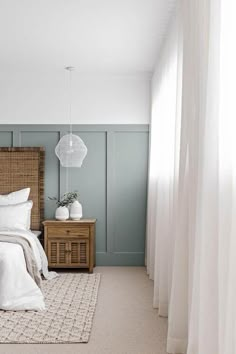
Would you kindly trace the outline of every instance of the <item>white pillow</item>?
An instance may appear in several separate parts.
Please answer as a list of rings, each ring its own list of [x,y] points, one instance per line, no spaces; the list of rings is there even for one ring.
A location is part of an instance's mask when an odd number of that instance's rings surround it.
[[[6,195],[0,195],[0,206],[3,205],[12,205],[26,202],[28,199],[30,192],[30,188],[26,188],[24,189],[10,193]]]
[[[0,206],[3,205],[13,205],[25,202],[27,201],[30,193],[30,188],[25,188],[18,191],[13,192],[6,195],[0,195]],[[27,229],[29,230],[30,229],[31,219],[31,210],[29,210],[28,221]]]
[[[0,228],[15,228],[24,230],[28,230],[29,213],[32,209],[33,203],[32,201],[26,201],[28,202],[12,205],[0,206]]]

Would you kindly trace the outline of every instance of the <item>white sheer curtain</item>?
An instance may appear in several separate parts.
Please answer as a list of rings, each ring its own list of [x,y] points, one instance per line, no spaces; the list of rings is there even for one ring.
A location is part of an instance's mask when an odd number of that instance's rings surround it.
[[[152,114],[152,124],[150,148],[149,194],[148,213],[148,232],[149,236],[147,240],[147,269],[151,279],[155,279],[154,303],[154,307],[158,307],[160,315],[166,316],[168,312],[168,307],[170,292],[172,265],[172,247],[173,243],[171,230],[172,226],[175,171],[175,167],[176,141],[176,117],[177,95],[178,59],[178,53],[177,48],[178,39],[177,22],[174,20],[168,36],[163,44],[162,50],[162,54],[158,61],[159,65],[153,81]]]
[[[219,122],[220,132],[219,136],[220,158],[219,178],[220,190],[220,207],[219,218],[220,222],[219,253],[219,306],[220,310],[219,317],[219,331],[220,335],[219,342],[219,353],[228,354],[236,353],[236,305],[235,301],[236,297],[236,102],[235,98],[236,66],[236,44],[235,40],[236,30],[236,23],[235,19],[236,9],[236,2],[233,0],[222,0],[221,7],[221,25],[220,86],[220,117]]]
[[[153,81],[153,98],[148,211],[147,270],[154,282],[154,306],[159,308],[160,315],[168,315],[169,326],[168,331],[167,350],[171,353],[206,354],[236,354],[236,348],[236,240],[236,114],[234,89],[233,85],[236,81],[236,55],[235,46],[236,22],[234,17],[236,6],[233,0],[181,0],[179,4],[179,23],[175,20],[169,30],[163,46]],[[177,34],[181,28],[182,36]]]

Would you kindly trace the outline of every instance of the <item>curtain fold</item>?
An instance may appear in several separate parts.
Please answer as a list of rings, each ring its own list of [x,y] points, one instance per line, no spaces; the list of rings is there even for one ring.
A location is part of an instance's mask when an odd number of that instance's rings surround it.
[[[148,201],[147,256],[147,270],[154,283],[154,307],[159,308],[159,315],[168,316],[167,352],[172,353],[203,354],[236,354],[236,306],[234,300],[236,296],[236,172],[236,111],[233,85],[236,79],[236,47],[234,37],[236,26],[234,17],[236,6],[232,0],[180,0],[164,41],[153,80],[152,91],[152,103],[150,171]]]

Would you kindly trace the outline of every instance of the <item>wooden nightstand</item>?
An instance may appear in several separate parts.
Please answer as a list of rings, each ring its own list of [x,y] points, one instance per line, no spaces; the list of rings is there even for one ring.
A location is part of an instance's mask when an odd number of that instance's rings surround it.
[[[48,258],[49,267],[54,268],[88,268],[89,272],[92,273],[95,262],[95,227],[96,219],[82,219],[78,221],[69,220],[67,221],[47,220],[43,222],[44,228],[44,246],[46,254]]]

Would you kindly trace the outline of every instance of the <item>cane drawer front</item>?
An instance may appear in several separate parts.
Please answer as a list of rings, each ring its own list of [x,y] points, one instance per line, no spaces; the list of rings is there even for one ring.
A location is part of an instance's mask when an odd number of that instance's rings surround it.
[[[85,267],[89,267],[89,241],[87,240],[81,240],[77,241],[71,241],[70,244],[70,251],[69,255],[70,259],[70,263],[72,266]]]
[[[57,240],[52,240],[48,239],[48,258],[49,266],[54,267],[62,267],[66,266],[79,267],[89,267],[89,241],[85,239],[61,241]]]
[[[61,240],[62,241],[52,240],[49,239],[48,242],[48,260],[49,266],[53,267],[54,266],[61,266],[61,267],[65,266],[69,264],[68,249],[69,251],[69,243],[65,241]]]
[[[47,234],[48,232],[48,237],[53,238],[62,238],[66,237],[81,238],[89,238],[89,233],[90,231],[89,226],[82,226],[82,225],[78,227],[70,226],[64,227],[57,227],[52,226],[48,227]]]

